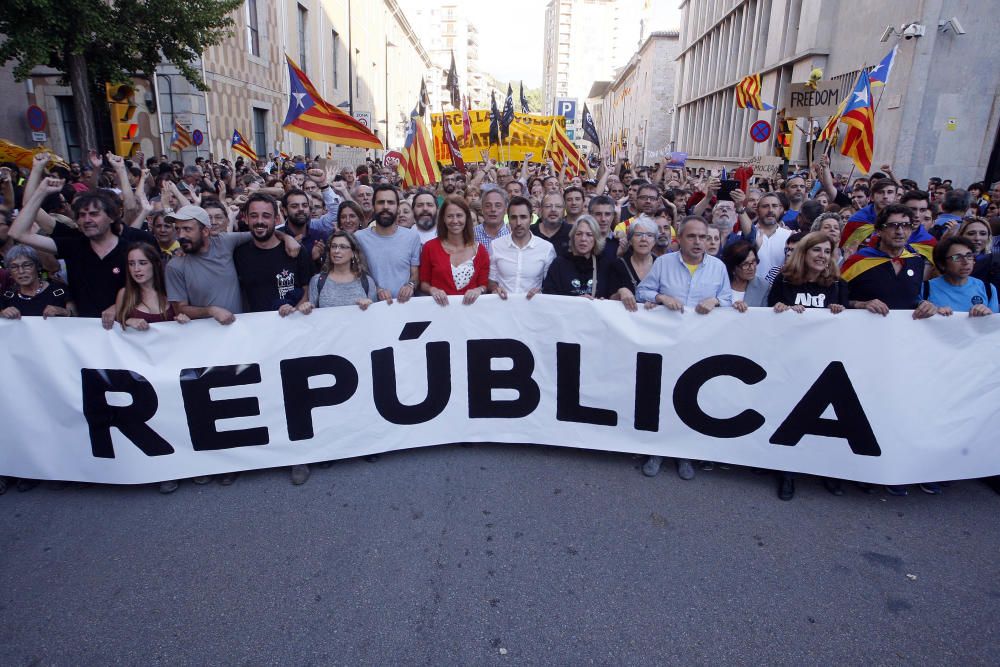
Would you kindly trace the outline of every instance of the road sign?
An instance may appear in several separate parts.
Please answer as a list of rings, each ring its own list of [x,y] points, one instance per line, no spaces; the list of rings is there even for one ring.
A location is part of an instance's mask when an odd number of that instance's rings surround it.
[[[44,132],[40,132],[36,131],[32,133],[32,141],[40,143],[47,141],[47,134]]]
[[[770,137],[772,129],[770,123],[764,120],[758,120],[751,125],[750,132],[750,136],[752,140],[758,143],[765,142]]]
[[[576,119],[576,112],[577,100],[574,98],[556,98],[554,102],[554,115],[559,115],[564,116],[567,120],[567,124],[571,124]]]
[[[804,83],[791,85],[789,89],[789,97],[786,105],[786,116],[790,118],[803,118],[834,115],[842,98],[840,84],[835,82],[818,82],[816,90]]]
[[[385,154],[383,158],[383,162],[386,166],[393,167],[401,163],[403,159],[403,155],[398,151],[390,151]]]
[[[45,111],[36,105],[30,105],[27,110],[27,121],[30,129],[35,132],[41,132],[45,129],[47,122],[47,117]]]
[[[192,133],[192,141],[194,145],[199,146],[203,143],[204,137],[201,131],[196,129]]]
[[[371,129],[371,112],[358,111],[353,114],[355,119],[357,120],[367,128]]]

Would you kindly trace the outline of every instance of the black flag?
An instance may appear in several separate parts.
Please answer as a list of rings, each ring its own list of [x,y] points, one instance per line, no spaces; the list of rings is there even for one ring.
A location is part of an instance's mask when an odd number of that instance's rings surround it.
[[[489,142],[491,145],[495,143],[500,145],[500,116],[495,97],[495,91],[491,91],[491,106],[490,117]]]
[[[502,140],[506,140],[509,134],[509,130],[510,126],[514,120],[514,111],[512,93],[512,88],[510,84],[508,84],[508,91],[500,121],[500,132]]]
[[[417,114],[422,117],[424,116],[427,107],[430,103],[429,96],[424,78],[421,76],[421,81],[419,99],[417,105]]]
[[[461,99],[456,64],[453,51],[451,52],[451,64],[450,69],[447,75],[446,88],[450,94],[450,102],[454,109],[461,109]]]
[[[521,81],[520,90],[520,102],[522,113],[526,114],[531,113],[530,107],[524,93],[523,81]]]
[[[584,134],[584,138],[593,143],[599,152],[600,149],[600,143],[597,130],[592,116],[585,102],[583,111],[582,124],[582,129]]]

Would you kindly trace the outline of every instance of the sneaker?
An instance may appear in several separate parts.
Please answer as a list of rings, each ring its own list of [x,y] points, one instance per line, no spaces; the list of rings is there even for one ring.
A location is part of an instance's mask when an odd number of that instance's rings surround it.
[[[305,464],[291,466],[291,480],[293,485],[300,485],[305,483],[308,479],[310,475],[310,470],[309,465]]]
[[[690,480],[694,478],[695,472],[691,461],[686,459],[677,459],[676,462],[678,476],[684,480]]]
[[[940,495],[942,492],[942,487],[937,483],[923,483],[918,485],[921,491],[931,495]]]
[[[203,485],[207,484],[211,481],[212,477],[210,476],[199,476],[191,479],[191,481],[195,484],[199,485]]]
[[[778,494],[779,499],[783,501],[789,501],[793,499],[795,491],[794,478],[787,475],[782,475],[779,477]]]
[[[838,496],[843,496],[845,493],[841,480],[830,478],[823,478],[823,484],[827,491],[833,495]]]
[[[169,494],[175,492],[179,487],[179,480],[168,480],[160,483],[159,488],[159,492],[162,494]]]
[[[642,467],[642,473],[648,477],[654,477],[659,473],[661,466],[663,457],[659,456],[649,456]]]
[[[908,491],[907,486],[903,485],[898,485],[894,486],[888,485],[884,487],[890,495],[900,497],[908,495]]]
[[[223,486],[229,486],[233,484],[239,475],[239,472],[230,472],[219,476],[219,484]]]

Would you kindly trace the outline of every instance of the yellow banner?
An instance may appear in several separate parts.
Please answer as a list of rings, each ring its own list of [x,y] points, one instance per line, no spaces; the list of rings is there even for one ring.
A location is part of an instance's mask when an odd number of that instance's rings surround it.
[[[443,116],[448,119],[462,153],[463,162],[483,162],[483,151],[489,151],[489,157],[498,161],[523,161],[527,153],[533,153],[530,162],[544,163],[544,151],[552,123],[557,121],[565,127],[565,118],[561,116],[549,116],[515,113],[515,119],[511,126],[508,141],[504,141],[502,145],[489,145],[489,129],[490,125],[489,110],[469,110],[471,122],[471,133],[467,141],[463,139],[462,113],[458,111],[445,112]],[[451,164],[450,154],[443,139],[442,124],[442,113],[432,113],[432,127],[436,159],[441,163],[447,165]]]
[[[49,149],[44,147],[38,147],[29,149],[13,143],[5,139],[0,139],[0,162],[11,162],[16,164],[20,167],[29,169],[32,167],[34,155],[43,152],[49,152],[53,157],[50,165],[68,166],[62,159]]]

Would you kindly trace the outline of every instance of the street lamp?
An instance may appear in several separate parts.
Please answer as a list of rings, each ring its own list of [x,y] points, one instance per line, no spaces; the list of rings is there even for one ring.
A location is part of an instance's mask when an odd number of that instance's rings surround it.
[[[386,151],[388,149],[388,145],[390,130],[389,113],[389,77],[388,50],[390,47],[394,48],[397,46],[386,37],[385,46],[385,95],[385,102],[384,111],[385,119],[381,122],[385,122],[385,136],[384,138]]]

